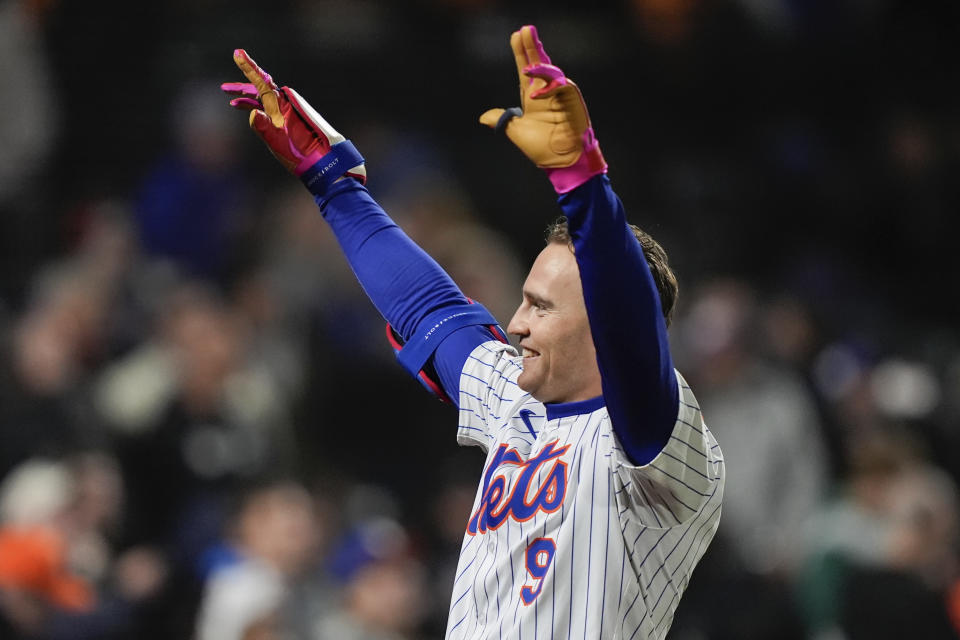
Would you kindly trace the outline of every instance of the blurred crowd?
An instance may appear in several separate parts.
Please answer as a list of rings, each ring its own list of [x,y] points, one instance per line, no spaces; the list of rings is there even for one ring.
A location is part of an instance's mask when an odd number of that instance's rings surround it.
[[[219,82],[239,79],[229,55],[243,46],[280,81],[293,85],[365,154],[373,196],[474,297],[507,322],[547,223],[558,213],[549,185],[513,148],[475,124],[479,112],[516,101],[508,33],[534,22],[559,63],[582,87],[628,216],[664,244],[680,277],[680,302],[670,338],[677,367],[691,384],[728,460],[728,482],[718,538],[696,572],[669,637],[679,640],[950,638],[960,637],[960,308],[950,226],[960,208],[960,83],[960,7],[931,0],[625,0],[584,6],[572,1],[506,3],[493,0],[323,1],[118,3],[105,0],[1,0],[0,70],[8,88],[0,137],[0,638],[73,640],[126,638],[407,640],[442,636],[459,548],[483,462],[482,452],[455,446],[455,411],[427,397],[396,365],[380,318],[365,297],[307,192],[277,166],[219,94]]]

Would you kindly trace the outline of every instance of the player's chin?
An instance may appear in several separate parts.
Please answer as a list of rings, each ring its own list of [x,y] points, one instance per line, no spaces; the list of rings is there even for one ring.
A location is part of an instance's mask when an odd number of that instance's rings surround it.
[[[525,359],[524,364],[524,369],[517,378],[517,384],[521,390],[527,392],[536,397],[536,392],[540,385],[540,376],[538,376],[534,366],[531,366]]]
[[[524,391],[531,392],[531,387],[532,377],[526,368],[519,374],[517,380],[517,386]]]

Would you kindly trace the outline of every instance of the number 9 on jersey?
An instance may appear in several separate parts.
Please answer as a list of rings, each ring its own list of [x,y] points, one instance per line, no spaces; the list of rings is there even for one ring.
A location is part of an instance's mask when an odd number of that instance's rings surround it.
[[[547,538],[537,538],[526,548],[526,569],[535,582],[534,586],[523,586],[521,590],[521,597],[525,605],[530,605],[539,595],[543,585],[543,581],[552,562],[556,547],[554,540]]]

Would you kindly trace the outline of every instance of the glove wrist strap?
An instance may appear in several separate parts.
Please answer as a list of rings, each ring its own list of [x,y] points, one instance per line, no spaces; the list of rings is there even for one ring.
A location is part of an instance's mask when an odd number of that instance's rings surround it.
[[[321,157],[300,175],[301,180],[311,193],[321,197],[334,182],[353,168],[363,164],[365,160],[350,140],[346,140],[332,146],[329,152]]]
[[[583,135],[584,145],[583,151],[575,163],[567,167],[545,170],[557,193],[562,194],[567,193],[584,183],[592,177],[599,174],[607,172],[608,166],[603,156],[591,127],[586,130]]]

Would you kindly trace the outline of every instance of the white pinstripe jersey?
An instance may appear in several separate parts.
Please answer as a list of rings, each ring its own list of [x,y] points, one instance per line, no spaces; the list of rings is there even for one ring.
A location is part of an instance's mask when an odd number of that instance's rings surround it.
[[[459,443],[480,446],[488,452],[485,468],[464,539],[454,584],[446,636],[450,639],[597,638],[649,639],[665,637],[689,577],[717,530],[724,482],[722,453],[702,418],[696,401],[686,382],[677,374],[681,394],[678,417],[667,445],[653,461],[642,467],[631,466],[621,449],[601,400],[545,406],[515,384],[523,363],[510,346],[492,341],[475,348],[461,373]]]

